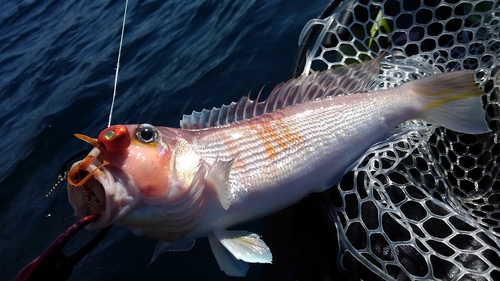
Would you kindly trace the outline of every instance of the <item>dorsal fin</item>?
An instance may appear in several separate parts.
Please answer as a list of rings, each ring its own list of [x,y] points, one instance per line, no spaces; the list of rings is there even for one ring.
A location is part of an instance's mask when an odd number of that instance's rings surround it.
[[[239,101],[210,110],[204,109],[200,112],[194,110],[191,115],[184,115],[179,125],[183,129],[199,129],[215,127],[225,125],[236,121],[243,120],[258,116],[294,105],[322,98],[353,93],[365,92],[372,89],[379,75],[382,55],[370,61],[361,63],[314,73],[306,76],[302,76],[279,84],[272,90],[267,100],[259,102],[260,92],[255,100],[251,100],[248,96],[243,96]]]

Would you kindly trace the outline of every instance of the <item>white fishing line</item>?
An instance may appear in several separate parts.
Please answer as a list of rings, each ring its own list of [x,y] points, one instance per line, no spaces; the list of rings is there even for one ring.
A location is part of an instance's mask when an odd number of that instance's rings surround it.
[[[117,86],[118,76],[120,64],[121,53],[124,34],[124,33],[128,3],[128,0],[126,0],[124,13],[122,27],[120,40],[119,49],[116,68],[114,86],[113,94],[108,123],[108,127],[110,127],[111,123],[112,115],[115,101]]]

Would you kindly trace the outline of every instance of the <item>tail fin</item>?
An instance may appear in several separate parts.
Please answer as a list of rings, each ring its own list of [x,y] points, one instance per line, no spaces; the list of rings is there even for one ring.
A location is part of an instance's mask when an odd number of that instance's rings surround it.
[[[473,72],[463,71],[453,71],[434,75],[412,82],[414,91],[420,95],[424,105],[423,112],[421,118],[429,122],[441,125],[449,129],[459,132],[471,134],[478,134],[491,132],[485,120],[485,112],[483,108],[481,96],[485,94],[480,88],[476,86],[474,81]]]

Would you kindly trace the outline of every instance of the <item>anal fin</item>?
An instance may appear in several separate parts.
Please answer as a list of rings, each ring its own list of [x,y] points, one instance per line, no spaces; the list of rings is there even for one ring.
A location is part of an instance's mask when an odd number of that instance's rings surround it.
[[[210,234],[208,237],[213,253],[219,265],[220,269],[224,272],[229,276],[244,277],[249,268],[248,263],[237,259],[227,250],[213,234]]]

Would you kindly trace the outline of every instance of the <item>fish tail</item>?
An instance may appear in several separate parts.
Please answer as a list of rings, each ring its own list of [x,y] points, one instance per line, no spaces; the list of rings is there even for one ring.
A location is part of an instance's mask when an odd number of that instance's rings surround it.
[[[491,132],[485,120],[485,113],[482,103],[482,97],[485,93],[475,84],[473,72],[465,71],[453,71],[423,78],[412,82],[414,91],[418,94],[423,103],[423,109],[421,118],[429,122],[441,125],[454,131],[471,134],[478,134]]]

